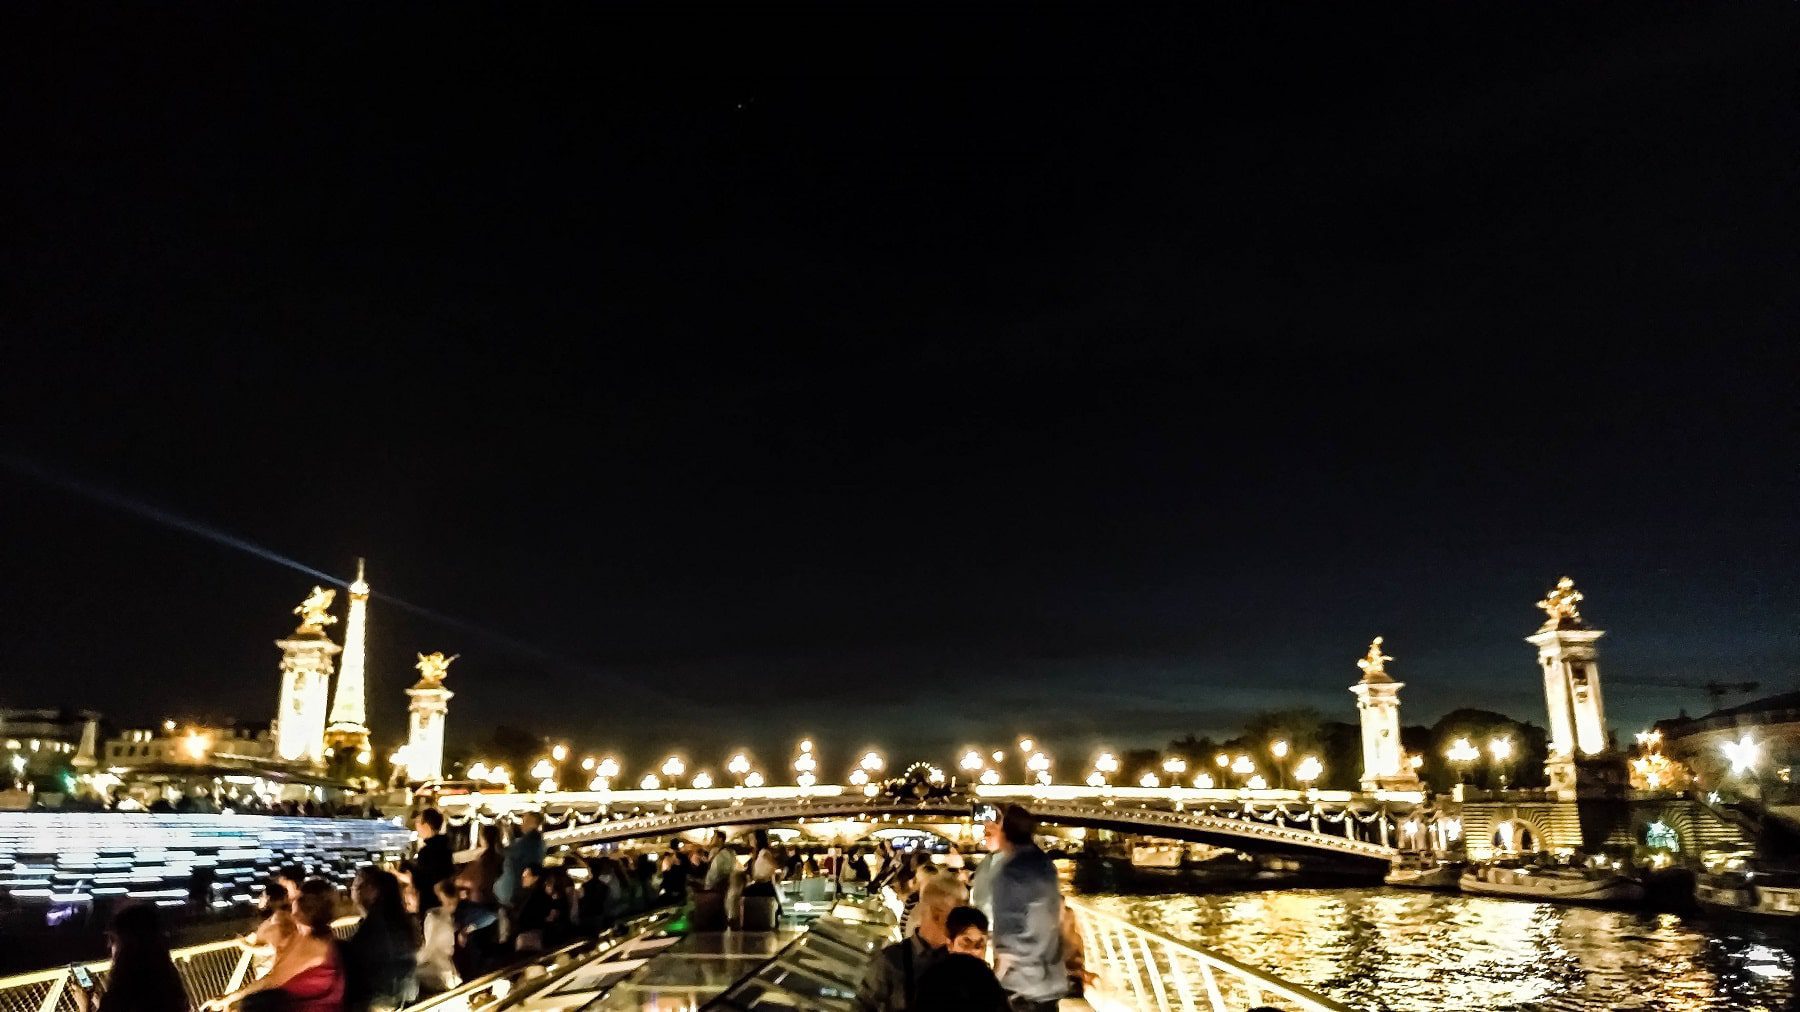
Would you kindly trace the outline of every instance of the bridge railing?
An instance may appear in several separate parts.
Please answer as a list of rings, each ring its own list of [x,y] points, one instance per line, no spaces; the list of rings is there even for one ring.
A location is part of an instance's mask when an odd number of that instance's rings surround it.
[[[256,952],[239,937],[172,950],[171,955],[192,1007],[236,990],[255,977]],[[101,960],[60,967],[0,978],[0,1012],[75,1012],[78,1008],[73,990],[75,965],[87,970],[98,986],[105,987],[110,974],[110,960]],[[357,923],[357,918],[347,917],[334,921],[333,928],[340,938],[347,936]]]
[[[1262,1006],[1306,1012],[1349,1012],[1350,1007],[1269,973],[1143,927],[1076,899],[1066,899],[1083,942],[1085,967],[1098,978],[1088,987],[1087,1000],[1098,1012],[1137,1012],[1141,1010],[1194,1012],[1203,1009],[1213,1012],[1241,1012]]]

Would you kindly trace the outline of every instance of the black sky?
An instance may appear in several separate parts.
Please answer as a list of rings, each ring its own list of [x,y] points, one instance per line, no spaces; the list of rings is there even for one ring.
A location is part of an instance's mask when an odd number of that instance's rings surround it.
[[[1352,720],[1353,664],[1372,634],[1386,634],[1410,722],[1470,704],[1542,720],[1530,647],[1534,600],[1565,571],[1589,594],[1613,724],[1627,731],[1705,697],[1664,685],[1747,678],[1785,690],[1800,661],[1795,402],[1797,178],[1792,5],[1652,5],[1560,11],[1462,5],[1182,14],[1175,7],[997,8],[385,7],[13,8],[5,12],[0,310],[6,602],[0,640],[0,702],[97,705],[125,719],[201,711],[265,719],[274,711],[278,637],[310,579],[25,475],[18,463],[187,516],[334,573],[366,554],[375,587],[453,620],[378,603],[372,621],[376,731],[395,736],[413,650],[458,651],[451,734],[469,740],[503,719],[606,747],[783,750],[803,732],[840,748],[940,749],[1029,731],[1074,751],[1233,728],[1249,711],[1303,703]]]

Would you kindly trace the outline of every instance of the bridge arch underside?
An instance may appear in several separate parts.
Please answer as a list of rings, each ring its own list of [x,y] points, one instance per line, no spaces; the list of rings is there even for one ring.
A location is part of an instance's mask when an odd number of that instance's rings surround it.
[[[1344,866],[1383,871],[1398,852],[1379,844],[1243,819],[1093,805],[1051,804],[1030,807],[1042,826],[1101,830],[1264,853],[1331,859]],[[759,827],[777,827],[833,821],[857,821],[872,824],[873,829],[909,827],[907,822],[881,822],[882,817],[906,818],[919,823],[952,823],[968,819],[968,805],[899,804],[883,807],[860,801],[834,804],[824,800],[797,811],[794,807],[729,807],[614,820],[603,819],[551,831],[545,841],[552,846],[576,846],[633,841],[723,828],[732,838]],[[921,831],[934,832],[938,827],[919,825]]]

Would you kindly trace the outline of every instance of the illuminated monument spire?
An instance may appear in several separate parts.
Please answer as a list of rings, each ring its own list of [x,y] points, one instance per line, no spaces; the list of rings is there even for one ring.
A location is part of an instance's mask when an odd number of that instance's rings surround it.
[[[282,678],[275,731],[277,755],[284,760],[316,765],[323,759],[326,716],[333,656],[341,649],[325,634],[325,626],[335,622],[336,618],[327,613],[336,592],[315,586],[309,596],[294,612],[301,616],[300,624],[288,638],[276,641],[283,654],[281,665]]]
[[[369,587],[364,578],[364,560],[358,559],[357,576],[349,586],[349,601],[341,665],[325,738],[326,743],[334,752],[355,759],[369,748],[369,735],[366,716],[366,617]]]

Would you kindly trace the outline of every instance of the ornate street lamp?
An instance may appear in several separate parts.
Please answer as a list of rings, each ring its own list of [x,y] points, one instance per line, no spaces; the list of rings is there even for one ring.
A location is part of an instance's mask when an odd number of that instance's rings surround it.
[[[1446,758],[1458,767],[1459,783],[1466,781],[1466,773],[1469,766],[1480,757],[1480,752],[1470,742],[1466,737],[1458,737],[1446,751]]]
[[[1270,743],[1269,749],[1271,754],[1274,758],[1281,787],[1285,788],[1285,761],[1290,751],[1289,743],[1284,739],[1278,739]]]
[[[1321,763],[1316,756],[1309,755],[1302,758],[1296,766],[1295,775],[1297,780],[1310,790],[1312,785],[1322,774],[1323,768]]]
[[[1513,750],[1513,744],[1511,738],[1502,736],[1494,738],[1489,742],[1488,749],[1497,773],[1500,791],[1505,791],[1507,786],[1507,775]]]

